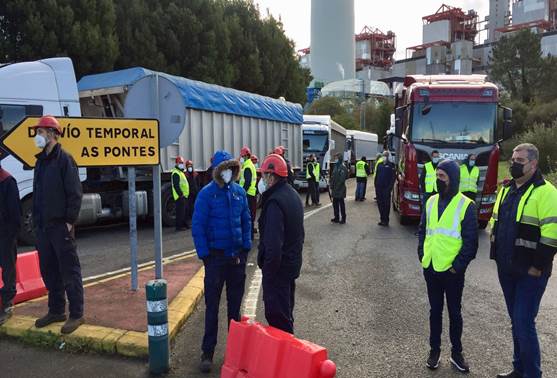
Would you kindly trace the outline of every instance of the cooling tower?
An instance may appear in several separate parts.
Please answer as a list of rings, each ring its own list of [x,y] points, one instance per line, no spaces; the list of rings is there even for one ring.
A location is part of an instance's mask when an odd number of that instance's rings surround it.
[[[335,81],[355,78],[355,19],[354,0],[312,0],[311,15],[311,71],[315,82],[329,83]]]

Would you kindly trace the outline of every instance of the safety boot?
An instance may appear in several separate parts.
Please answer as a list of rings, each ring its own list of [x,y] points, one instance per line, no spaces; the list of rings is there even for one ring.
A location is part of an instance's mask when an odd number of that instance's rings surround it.
[[[35,321],[35,327],[38,328],[42,328],[49,325],[53,323],[66,321],[66,319],[67,319],[65,314],[53,314],[49,312],[48,314],[40,318]]]
[[[77,318],[72,318],[70,317],[62,327],[61,329],[61,333],[64,334],[69,334],[73,332],[83,324],[84,324],[84,319],[83,317]]]
[[[212,367],[213,353],[206,353],[204,352],[201,357],[200,365],[199,366],[199,370],[203,373],[210,373]]]
[[[0,325],[3,325],[13,314],[13,307],[12,303],[7,303],[0,311]]]

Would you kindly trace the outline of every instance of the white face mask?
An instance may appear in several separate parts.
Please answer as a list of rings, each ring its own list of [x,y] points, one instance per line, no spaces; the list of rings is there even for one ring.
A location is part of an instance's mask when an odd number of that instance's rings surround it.
[[[221,177],[227,185],[232,180],[232,176],[233,174],[231,169],[226,169],[221,173]]]
[[[393,156],[389,156],[388,161],[392,163],[396,162],[395,161],[395,157]]]
[[[187,171],[191,173],[192,171],[193,173],[193,168],[192,167],[188,167],[187,170]]]
[[[184,169],[184,164],[178,164],[178,168],[182,170]]]
[[[47,142],[46,138],[41,135],[37,134],[36,136],[35,134],[34,140],[36,147],[42,149],[46,146]]]
[[[257,186],[259,193],[262,194],[267,190],[267,186],[264,180],[265,179],[260,179]]]
[[[242,156],[239,161],[240,161],[241,165],[242,164],[246,161],[245,160]]]

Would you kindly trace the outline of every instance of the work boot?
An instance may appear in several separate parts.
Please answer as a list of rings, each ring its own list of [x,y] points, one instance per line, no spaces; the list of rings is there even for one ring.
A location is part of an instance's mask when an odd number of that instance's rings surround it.
[[[451,355],[450,361],[457,370],[463,373],[468,373],[469,371],[469,366],[465,360],[463,354],[461,353],[457,353],[453,352]]]
[[[511,371],[512,372],[499,374],[498,373],[497,378],[522,378],[523,376],[515,370]]]
[[[72,318],[70,317],[62,327],[61,329],[61,333],[64,334],[69,334],[73,332],[77,329],[83,324],[84,324],[84,319],[83,317],[77,318]]]
[[[11,303],[7,303],[0,311],[0,325],[3,325],[13,314],[13,306]]]
[[[342,224],[346,224],[346,219],[342,219],[339,223]]]
[[[40,318],[35,321],[35,327],[38,328],[42,328],[47,326],[53,323],[66,321],[66,319],[67,319],[65,314],[52,314],[49,312],[48,314]]]
[[[440,350],[437,350],[431,349],[426,364],[426,366],[430,369],[434,370],[438,368],[440,360]]]
[[[335,218],[333,218],[332,217],[331,222],[335,223],[339,223],[339,220]]]
[[[212,366],[213,353],[203,353],[201,357],[201,361],[199,366],[199,370],[203,373],[210,373]]]

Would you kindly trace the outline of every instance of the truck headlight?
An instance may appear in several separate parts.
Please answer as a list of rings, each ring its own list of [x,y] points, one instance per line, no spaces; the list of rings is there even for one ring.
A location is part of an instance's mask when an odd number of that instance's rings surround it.
[[[420,201],[420,197],[419,193],[408,191],[404,191],[403,196],[406,199],[412,201]]]
[[[482,200],[481,201],[482,204],[494,204],[496,201],[497,196],[494,194],[489,194],[491,195],[486,195],[482,196]]]

